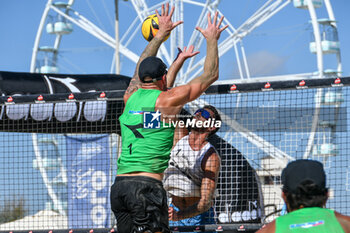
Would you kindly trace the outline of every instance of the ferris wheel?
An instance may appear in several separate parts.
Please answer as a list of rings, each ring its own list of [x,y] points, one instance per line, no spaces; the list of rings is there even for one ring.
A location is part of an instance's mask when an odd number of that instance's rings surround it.
[[[92,54],[109,51],[109,68],[100,72],[115,72],[117,66],[122,66],[121,71],[136,63],[139,55],[146,43],[140,33],[141,22],[167,1],[162,2],[151,0],[147,1],[141,0],[119,1],[118,5],[119,19],[115,20],[114,13],[115,7],[112,3],[107,4],[105,0],[98,6],[93,5],[91,1],[78,1],[70,0],[66,2],[49,0],[44,10],[35,40],[30,68],[30,72],[53,73],[80,73],[83,68],[79,69],[79,64],[75,64],[74,55],[80,52],[77,56]],[[195,26],[205,27],[207,22],[206,13],[219,11],[219,16],[225,15],[224,25],[230,25],[221,38],[219,45],[219,53],[221,58],[232,51],[232,62],[236,62],[239,79],[249,79],[257,75],[251,72],[253,65],[248,62],[246,54],[247,46],[249,50],[249,36],[269,22],[274,22],[274,17],[286,7],[290,12],[292,3],[297,8],[307,10],[311,24],[312,40],[309,44],[310,52],[317,55],[313,57],[318,67],[307,73],[284,75],[275,75],[275,79],[285,79],[298,77],[302,79],[317,76],[322,77],[330,73],[341,73],[340,49],[337,34],[337,26],[333,11],[329,0],[311,0],[309,5],[308,0],[270,0],[263,3],[236,3],[238,10],[248,8],[244,5],[251,5],[239,22],[238,26],[234,26],[234,19],[230,19],[230,10],[233,14],[234,9],[225,9],[227,1],[211,0],[171,0],[170,4],[176,6],[176,10],[172,20],[184,20],[185,23],[177,27],[171,34],[169,41],[163,44],[158,54],[164,61],[170,65],[177,53],[177,48],[193,44],[196,50],[202,51],[204,39],[197,30],[193,30]],[[181,71],[177,83],[183,83],[192,79],[201,72],[204,61],[205,53],[192,58]],[[332,64],[333,68],[325,68],[324,54],[335,53],[337,57]],[[325,4],[326,14],[316,15],[316,9]],[[119,35],[115,39],[113,24],[118,21]],[[93,39],[101,43],[94,43],[95,47],[87,46]],[[287,27],[282,27],[277,30],[292,31]],[[79,42],[72,42],[75,37],[80,38]],[[120,57],[119,62],[115,62],[115,57]],[[90,64],[100,65],[94,60]],[[267,31],[266,35],[275,33]],[[115,56],[116,48],[119,56]],[[267,77],[271,81],[274,77]],[[84,11],[79,11],[82,6]],[[86,47],[78,46],[81,44]]]
[[[231,76],[229,80],[219,79],[218,84],[236,83],[263,82],[268,81],[317,78],[340,76],[342,68],[336,21],[330,0],[268,0],[256,2],[243,0],[233,2],[226,0],[172,0],[168,1],[146,0],[125,0],[112,3],[102,0],[97,4],[93,1],[79,1],[69,0],[65,2],[53,0],[48,0],[41,19],[35,41],[32,55],[30,71],[42,73],[118,73],[132,75],[133,70],[143,49],[147,43],[141,36],[141,24],[148,15],[153,14],[156,9],[160,12],[161,5],[167,2],[176,7],[172,21],[182,20],[186,23],[180,25],[172,31],[170,37],[161,47],[158,54],[169,66],[176,56],[178,47],[182,48],[193,44],[200,54],[190,59],[180,71],[175,85],[180,85],[191,80],[202,72],[205,56],[205,42],[203,36],[193,28],[197,26],[205,28],[207,23],[207,13],[219,12],[219,17],[226,16],[222,24],[230,26],[222,33],[219,43],[219,54],[222,66],[234,64],[235,72],[221,71],[220,77]],[[275,72],[259,74],[254,67],[255,60],[249,58],[249,54],[256,48],[257,41],[264,46],[265,35],[279,38],[284,32],[287,39],[282,46],[283,50],[289,46],[293,47],[292,56],[297,53],[302,56],[308,56],[315,66],[308,69],[301,69],[300,72],[288,74]],[[327,156],[336,153],[336,146],[332,142],[332,128],[336,122],[320,122],[318,117],[319,113],[315,112],[304,157],[308,158],[312,156]],[[250,143],[265,149],[282,166],[292,157],[267,140],[256,135],[252,137],[250,132],[249,139]],[[341,93],[324,92],[318,89],[315,100],[316,112],[322,104],[331,105],[338,109],[342,99]],[[231,119],[234,123],[230,125],[231,129],[242,134],[242,137],[248,137],[241,125],[237,124]],[[284,24],[280,17],[286,12],[296,14],[291,19],[290,25]],[[57,199],[54,186],[48,181],[45,185],[52,190],[51,200]],[[38,148],[36,153],[37,161],[41,161],[45,157]],[[48,170],[42,167],[40,171],[44,177]],[[315,133],[321,124],[324,133]],[[271,22],[280,26],[276,29],[271,29]],[[38,142],[38,138],[33,135],[33,141]],[[241,105],[238,97],[236,105]],[[311,34],[311,42],[307,33]],[[302,42],[308,41],[300,45],[300,37]],[[198,100],[194,105],[201,104]],[[223,137],[228,140],[229,135]],[[239,15],[238,19],[232,16]],[[95,67],[94,71],[89,69]]]

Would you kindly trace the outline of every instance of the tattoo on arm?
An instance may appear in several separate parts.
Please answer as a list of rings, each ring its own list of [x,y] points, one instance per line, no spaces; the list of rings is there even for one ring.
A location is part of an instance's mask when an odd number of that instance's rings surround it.
[[[208,195],[208,196],[204,198],[202,196],[200,201],[196,203],[191,206],[187,206],[186,208],[181,210],[177,213],[179,218],[180,219],[184,219],[189,218],[200,214],[210,209],[212,202],[212,196],[209,192]]]
[[[125,93],[125,94],[129,94],[130,95],[138,89],[141,83],[138,77],[138,75],[135,79],[135,75],[130,82],[128,87]]]
[[[138,76],[138,71],[140,63],[147,57],[156,55],[160,46],[162,42],[163,41],[156,37],[155,36],[149,43],[144,50],[139,59],[132,79],[126,91],[126,94],[131,94],[139,88],[141,84],[141,82]]]
[[[178,213],[179,219],[183,219],[195,216],[202,213],[206,211],[210,208],[212,204],[212,200],[214,199],[216,186],[216,181],[206,177],[202,179],[201,190],[201,198],[198,202],[191,206],[186,207],[186,208],[179,211]]]

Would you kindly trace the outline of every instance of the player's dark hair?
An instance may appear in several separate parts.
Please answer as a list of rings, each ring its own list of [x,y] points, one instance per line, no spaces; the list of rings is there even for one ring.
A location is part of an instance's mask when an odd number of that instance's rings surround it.
[[[282,190],[285,194],[287,203],[289,204],[290,210],[295,210],[300,208],[301,206],[306,207],[323,207],[327,200],[327,196],[328,190],[327,188],[321,188],[309,180],[306,180],[299,185],[296,191],[292,192],[288,192],[287,190]]]
[[[221,118],[221,117],[217,110],[214,106],[210,105],[206,105],[202,108],[204,109],[208,109],[211,110],[214,114],[213,118],[216,118],[214,119],[218,121],[222,121]],[[221,127],[217,127],[215,130],[211,131],[209,135],[207,136],[210,136],[216,133],[220,128]]]

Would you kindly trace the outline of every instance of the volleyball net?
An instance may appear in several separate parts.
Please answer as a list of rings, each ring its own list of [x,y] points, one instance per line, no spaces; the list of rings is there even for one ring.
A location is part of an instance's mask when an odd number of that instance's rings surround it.
[[[68,77],[79,81],[71,82],[63,75],[54,75],[48,76],[36,74],[2,72],[2,88],[0,119],[0,231],[7,232],[70,232],[115,232],[116,219],[110,209],[109,191],[117,172],[117,160],[121,150],[120,126],[118,120],[124,108],[122,97],[128,82],[128,78],[110,75],[87,76],[103,86],[84,84],[81,93],[62,87],[84,82],[77,75]],[[350,138],[347,127],[350,78],[335,78],[280,81],[276,82],[234,83],[234,81],[212,86],[200,98],[185,106],[185,112],[189,117],[198,109],[208,104],[216,107],[222,118],[221,129],[208,139],[221,157],[221,167],[211,215],[212,224],[203,224],[199,226],[172,226],[173,231],[256,231],[264,222],[269,222],[285,212],[281,196],[281,171],[289,161],[303,158],[319,160],[323,163],[327,174],[327,185],[332,193],[326,206],[343,214],[350,215],[349,172],[348,146]],[[17,90],[9,78],[16,75],[33,81],[39,78],[51,81],[53,91],[40,93],[43,89]],[[185,163],[180,166],[195,167],[196,161],[190,161],[184,156]],[[192,178],[183,173],[185,179],[191,184]],[[114,85],[107,85],[113,79]],[[195,198],[197,190],[192,190]]]

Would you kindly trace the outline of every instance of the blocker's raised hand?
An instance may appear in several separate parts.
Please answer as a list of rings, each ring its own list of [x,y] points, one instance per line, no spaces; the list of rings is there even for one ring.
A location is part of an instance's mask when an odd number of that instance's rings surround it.
[[[158,18],[159,30],[156,36],[160,36],[160,37],[164,38],[168,35],[169,35],[172,30],[177,26],[183,23],[183,21],[172,22],[172,20],[171,18],[174,12],[175,8],[173,5],[169,14],[169,3],[167,3],[166,6],[162,5],[161,14],[161,16],[157,10],[155,10],[155,11]]]
[[[225,30],[228,26],[229,25],[223,26],[225,27],[220,28],[222,22],[224,18],[224,16],[221,17],[217,23],[218,13],[217,11],[214,16],[213,21],[211,19],[211,15],[212,14],[208,13],[208,26],[205,30],[199,27],[196,27],[197,30],[200,31],[207,40],[211,39],[215,39],[217,40],[220,38],[221,32]]]
[[[198,54],[199,53],[201,52],[197,51],[194,52],[194,46],[192,45],[191,44],[188,48],[185,46],[182,51],[180,48],[178,48],[179,52],[177,58],[179,58],[185,60],[188,58],[192,57]]]
[[[194,47],[195,46],[191,45],[187,48],[186,45],[182,51],[179,47],[177,56],[168,71],[167,80],[167,86],[168,88],[173,87],[178,71],[179,71],[186,59],[190,58],[198,54],[200,52],[198,51],[194,51]]]

